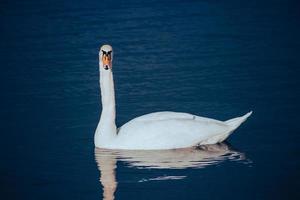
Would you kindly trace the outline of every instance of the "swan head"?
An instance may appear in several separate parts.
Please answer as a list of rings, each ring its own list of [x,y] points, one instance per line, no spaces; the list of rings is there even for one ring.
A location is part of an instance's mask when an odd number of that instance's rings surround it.
[[[113,50],[111,46],[109,45],[103,45],[100,49],[99,53],[100,67],[106,70],[112,69],[113,52]]]

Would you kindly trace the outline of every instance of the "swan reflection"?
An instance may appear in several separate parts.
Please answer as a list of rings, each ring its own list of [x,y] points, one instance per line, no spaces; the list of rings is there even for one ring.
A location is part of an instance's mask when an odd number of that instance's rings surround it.
[[[103,196],[105,200],[110,200],[114,199],[114,194],[117,187],[116,172],[116,162],[119,161],[126,162],[127,166],[138,168],[170,169],[202,168],[219,163],[226,160],[231,160],[236,161],[241,160],[245,160],[244,154],[234,150],[224,143],[219,144],[200,146],[196,148],[165,150],[144,151],[128,150],[112,150],[95,148],[95,157],[100,173],[100,181],[103,187]],[[149,179],[153,180],[181,179],[187,176],[165,176]],[[144,179],[140,182],[148,181]]]

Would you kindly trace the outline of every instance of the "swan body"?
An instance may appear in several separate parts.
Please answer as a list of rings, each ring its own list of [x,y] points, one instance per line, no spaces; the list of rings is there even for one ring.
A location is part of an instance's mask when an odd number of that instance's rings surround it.
[[[157,149],[168,149],[185,148],[199,145],[214,144],[224,141],[234,130],[250,116],[252,112],[250,112],[241,117],[238,117],[227,121],[223,121],[202,117],[187,113],[169,112],[157,112],[144,115],[133,119],[119,128],[117,130],[115,123],[115,103],[112,70],[112,53],[109,56],[107,52],[112,52],[111,46],[107,45],[102,46],[99,54],[100,60],[99,66],[100,68],[100,82],[102,102],[102,111],[100,121],[96,130],[94,139],[96,147],[112,149],[152,150]]]
[[[224,122],[208,118],[198,116],[186,113],[168,112],[157,112],[138,117],[130,121],[119,128],[116,139],[106,147],[116,149],[118,148],[123,149],[166,149],[185,148],[198,145],[212,144],[219,143],[225,140],[230,134],[234,130],[252,113],[249,113],[242,117],[236,119],[230,122]]]

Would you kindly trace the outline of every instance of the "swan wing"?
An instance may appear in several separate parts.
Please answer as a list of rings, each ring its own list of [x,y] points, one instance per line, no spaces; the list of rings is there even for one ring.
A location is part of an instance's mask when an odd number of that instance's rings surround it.
[[[156,112],[143,115],[139,117],[137,117],[128,122],[128,123],[141,122],[161,121],[170,120],[195,120],[199,121],[208,122],[223,123],[222,121],[216,120],[210,118],[202,117],[195,115],[192,114],[179,112],[164,111],[162,112]]]
[[[202,117],[186,113],[166,112],[156,112],[138,117],[130,121],[119,128],[117,136],[113,143],[108,145],[109,148],[120,149],[141,149],[145,150],[158,149],[168,149],[185,148],[198,145],[211,144],[222,142],[244,121],[251,115],[251,113],[245,114],[247,115],[223,122],[218,120]]]
[[[196,116],[191,114],[171,112],[160,112],[158,113],[153,113],[141,116],[130,121],[119,128],[117,139],[114,143],[115,147],[122,149],[165,149],[184,148],[197,145],[206,141],[212,138],[212,137],[228,133],[230,131],[230,127],[226,123],[216,120]]]
[[[151,121],[155,120],[155,121],[175,119],[193,119],[194,115],[188,113],[174,112],[166,111],[162,111],[164,112],[156,112],[143,115],[135,118],[130,121]]]

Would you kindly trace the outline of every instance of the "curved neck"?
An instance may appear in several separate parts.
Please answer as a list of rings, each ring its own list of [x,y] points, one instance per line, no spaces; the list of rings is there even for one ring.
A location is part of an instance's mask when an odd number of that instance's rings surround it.
[[[102,67],[102,62],[99,63],[100,71],[100,83],[101,95],[102,109],[102,113],[105,111],[107,111],[111,113],[113,117],[114,119],[115,117],[115,98],[114,87],[113,74],[111,70],[112,69],[106,70]]]
[[[106,70],[103,68],[103,64],[101,60],[100,61],[99,65],[100,77],[101,98],[102,104],[102,109],[100,121],[97,128],[96,132],[95,139],[96,146],[103,147],[109,145],[109,140],[113,139],[116,135],[116,130],[115,119],[116,115],[115,106],[115,101],[114,84],[112,70],[110,69]]]

